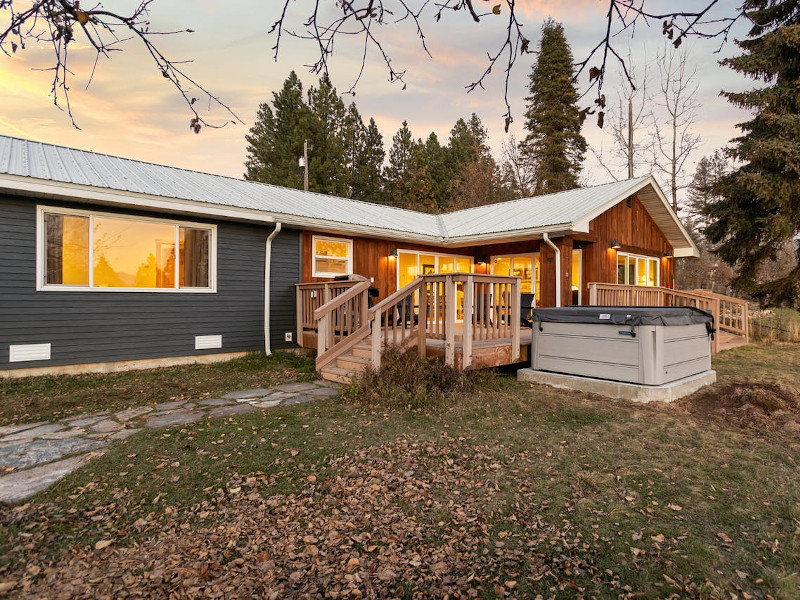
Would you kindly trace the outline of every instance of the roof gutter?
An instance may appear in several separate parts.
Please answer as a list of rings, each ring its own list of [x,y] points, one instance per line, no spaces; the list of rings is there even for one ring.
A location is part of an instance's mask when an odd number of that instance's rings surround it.
[[[270,283],[272,243],[281,230],[282,226],[282,222],[276,222],[274,229],[267,238],[265,245],[265,264],[264,287],[264,347],[267,358],[272,355],[271,349],[270,332],[270,295],[271,287]]]
[[[551,241],[547,232],[543,232],[542,238],[545,242],[555,253],[555,307],[561,307],[561,278],[560,249]]]

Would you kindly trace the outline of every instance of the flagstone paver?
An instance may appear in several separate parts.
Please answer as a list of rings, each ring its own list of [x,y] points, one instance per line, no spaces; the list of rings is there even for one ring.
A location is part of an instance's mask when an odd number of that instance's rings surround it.
[[[221,417],[242,415],[256,410],[310,402],[338,394],[338,384],[321,380],[313,382],[295,382],[277,385],[273,387],[234,391],[219,398],[207,398],[196,402],[179,400],[148,406],[132,407],[112,414],[107,411],[72,416],[53,423],[43,422],[0,426],[0,466],[15,470],[0,477],[0,502],[17,502],[38,493],[81,466],[99,450],[118,440],[122,440],[142,430],[189,424],[207,417]]]
[[[207,399],[199,400],[198,405],[205,406],[218,406],[229,405],[233,404],[233,401],[220,398],[211,398]]]
[[[145,406],[141,407],[138,407],[125,410],[116,413],[115,418],[121,422],[125,422],[153,411],[154,410],[152,407]]]
[[[239,400],[237,399],[258,398],[270,394],[275,388],[267,389],[263,388],[235,391],[227,394],[223,396],[224,399]]]
[[[189,424],[198,421],[202,418],[204,413],[200,411],[184,410],[166,414],[151,416],[146,419],[145,426],[149,428],[159,428],[177,425]]]
[[[55,423],[51,423],[30,429],[25,430],[9,435],[2,437],[3,441],[21,441],[32,440],[43,434],[50,433],[62,430],[66,428],[65,425]]]
[[[12,434],[23,430],[30,429],[43,425],[47,424],[47,422],[44,421],[40,422],[15,425],[11,425],[0,427],[0,436],[4,436]]]
[[[29,442],[23,442],[0,449],[0,465],[20,470],[37,465],[54,461],[63,457],[79,453],[83,453],[94,450],[108,443],[82,437],[62,440],[36,440]]]
[[[83,454],[77,456],[35,467],[3,476],[0,480],[0,502],[17,502],[25,499],[45,489],[81,466],[89,459],[91,455]]]
[[[251,404],[238,404],[236,405],[216,407],[209,411],[208,416],[213,417],[230,416],[250,413],[259,408]]]

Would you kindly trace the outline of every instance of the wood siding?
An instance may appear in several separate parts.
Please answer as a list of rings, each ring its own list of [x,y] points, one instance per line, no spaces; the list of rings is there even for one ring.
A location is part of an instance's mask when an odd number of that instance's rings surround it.
[[[634,195],[629,209],[624,200],[590,222],[590,232],[597,237],[597,243],[584,249],[584,297],[588,299],[588,290],[585,284],[590,281],[617,283],[617,252],[609,247],[611,238],[618,240],[622,246],[618,251],[659,258],[661,286],[674,288],[674,258],[664,258],[664,252],[668,251],[674,254],[674,249],[650,216],[638,198]]]
[[[561,257],[561,305],[572,305],[571,274],[573,249],[582,249],[582,283],[581,298],[584,303],[589,302],[588,282],[616,283],[616,251],[609,248],[611,238],[619,240],[622,245],[620,251],[659,258],[661,285],[673,287],[673,258],[663,258],[664,251],[674,250],[639,200],[633,195],[629,209],[624,200],[590,222],[590,233],[575,233],[568,236],[552,237],[551,241],[559,248]],[[472,256],[477,273],[491,273],[490,256],[540,253],[541,267],[541,306],[555,306],[555,253],[544,241],[537,239],[463,247],[426,246],[404,242],[351,236],[339,236],[353,241],[353,268],[355,273],[374,279],[374,284],[379,290],[381,299],[397,290],[396,258],[389,258],[390,248],[424,251],[443,254]],[[312,232],[304,232],[302,238],[302,280],[306,282],[330,280],[312,277]],[[320,233],[328,237],[337,237]]]
[[[95,292],[36,291],[36,205],[90,208],[85,205],[60,203],[32,198],[0,196],[0,370],[259,350],[263,348],[264,244],[271,227],[206,220],[217,225],[217,293]],[[299,281],[300,233],[285,229],[273,241],[271,289],[272,317],[272,348],[294,347],[294,342],[284,342],[284,333],[295,330],[295,305],[294,284]],[[52,360],[9,363],[9,344],[52,343]],[[223,335],[222,349],[195,350],[195,335]],[[119,211],[103,207],[96,210],[157,217],[165,215]],[[168,219],[181,220],[180,216],[168,215]]]

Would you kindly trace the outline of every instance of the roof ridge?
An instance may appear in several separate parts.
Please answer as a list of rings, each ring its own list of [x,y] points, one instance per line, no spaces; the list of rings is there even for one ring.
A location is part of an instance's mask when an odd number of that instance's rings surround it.
[[[541,199],[566,193],[573,192],[577,192],[583,190],[595,189],[613,185],[647,179],[653,176],[649,174],[632,178],[583,187],[578,187],[567,190],[545,194],[538,196],[528,196],[491,204],[480,205],[448,212],[440,214],[447,216],[479,209],[499,204],[508,205],[519,202],[530,200],[534,198]]]
[[[441,230],[443,240],[449,240],[450,237],[442,213],[439,213],[435,215],[440,228]]]

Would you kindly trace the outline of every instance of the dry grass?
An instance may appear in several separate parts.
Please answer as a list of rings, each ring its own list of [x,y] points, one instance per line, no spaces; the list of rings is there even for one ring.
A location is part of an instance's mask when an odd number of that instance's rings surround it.
[[[642,406],[503,380],[487,389],[460,395],[436,409],[396,410],[384,404],[355,404],[332,400],[132,436],[24,507],[0,509],[0,582],[7,582],[14,597],[168,596],[329,597],[584,597],[797,598],[800,594],[800,439],[753,423],[745,429],[722,420],[700,419],[679,406]],[[726,351],[714,359],[723,387],[745,369],[749,379],[800,387],[800,349],[796,346],[755,346]]]

